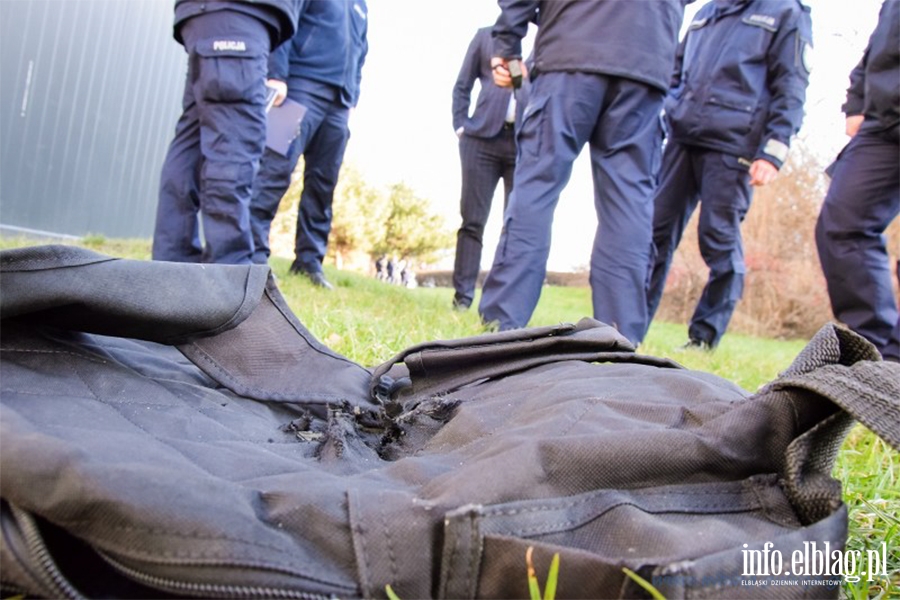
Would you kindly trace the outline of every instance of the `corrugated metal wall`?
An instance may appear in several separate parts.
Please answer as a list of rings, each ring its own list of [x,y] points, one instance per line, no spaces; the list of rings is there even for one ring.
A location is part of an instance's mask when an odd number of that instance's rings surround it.
[[[187,58],[182,48],[172,37],[173,2],[164,0],[0,0],[0,225],[59,234],[81,235],[92,233],[115,237],[148,237],[152,235],[160,168],[179,114]]]

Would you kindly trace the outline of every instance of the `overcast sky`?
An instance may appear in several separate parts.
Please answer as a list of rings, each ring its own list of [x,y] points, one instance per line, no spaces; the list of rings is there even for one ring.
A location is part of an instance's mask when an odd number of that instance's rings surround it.
[[[469,42],[477,27],[492,24],[500,10],[494,0],[369,0],[369,55],[363,71],[362,96],[350,122],[352,134],[345,160],[360,170],[368,181],[380,186],[403,180],[432,203],[435,211],[445,216],[449,227],[458,228],[460,169],[457,142],[451,123],[451,91]],[[833,157],[846,141],[841,110],[850,70],[859,60],[876,21],[881,0],[805,0],[812,8],[814,35],[813,70],[807,97],[807,114],[800,136],[823,157]],[[567,270],[587,264],[596,223],[587,153],[583,153],[575,165],[571,181],[562,196],[556,213],[549,269]],[[483,268],[489,268],[500,229],[502,202],[498,190],[486,235]],[[687,20],[707,0],[698,0],[688,8]]]

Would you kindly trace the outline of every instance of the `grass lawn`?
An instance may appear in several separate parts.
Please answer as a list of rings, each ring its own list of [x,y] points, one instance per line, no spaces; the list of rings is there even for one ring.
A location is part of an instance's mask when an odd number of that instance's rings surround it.
[[[332,293],[312,286],[306,279],[288,275],[288,260],[273,259],[272,265],[284,297],[302,322],[323,342],[336,351],[368,367],[381,363],[406,347],[423,341],[471,336],[483,331],[476,311],[458,312],[450,310],[452,290],[444,288],[407,289],[391,286],[367,277],[326,267],[326,274],[337,287]],[[900,597],[900,456],[862,426],[857,426],[843,445],[833,475],[842,481],[851,516],[848,549],[860,550],[888,548],[888,578],[844,584],[843,591],[848,598]],[[773,340],[728,333],[715,352],[683,351],[678,348],[688,338],[685,324],[654,323],[639,353],[668,357],[687,367],[714,373],[752,391],[781,373],[805,345],[805,340]],[[546,287],[531,324],[544,325],[576,320],[591,313],[590,294],[587,288]],[[113,256],[144,259],[149,258],[149,242],[86,237],[80,244]],[[18,238],[0,238],[0,249],[36,243]]]

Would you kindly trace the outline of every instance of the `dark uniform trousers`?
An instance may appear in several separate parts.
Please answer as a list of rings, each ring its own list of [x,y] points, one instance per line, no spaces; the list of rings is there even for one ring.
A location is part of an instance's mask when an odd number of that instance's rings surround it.
[[[519,146],[514,187],[504,219],[504,226],[490,273],[484,284],[479,311],[486,322],[497,322],[502,331],[526,326],[538,302],[549,256],[553,215],[560,194],[569,179],[573,163],[585,143],[589,143],[594,187],[594,203],[599,222],[591,257],[590,277],[594,318],[614,326],[633,343],[641,341],[646,325],[646,284],[651,245],[652,199],[662,133],[658,118],[664,95],[663,90],[634,80],[597,74],[554,71],[540,74],[533,83],[517,137]]]
[[[459,143],[459,148],[462,171],[462,182],[460,208],[462,223],[458,231],[453,278],[456,302],[467,307],[472,303],[481,263],[484,230],[489,217],[492,201],[497,184],[502,178],[504,187],[504,211],[507,206],[512,187],[516,158],[516,146],[513,124],[505,124],[497,135],[491,138],[474,137],[463,133]]]
[[[189,59],[183,102],[183,113],[179,120],[162,169],[152,254],[154,259],[181,262],[250,263],[253,248],[249,219],[249,208],[253,182],[265,142],[265,82],[271,34],[263,22],[249,15],[234,11],[221,10],[194,16],[184,23],[181,32]],[[200,243],[200,218],[205,247]]]
[[[654,206],[653,229],[653,247],[655,256],[652,262],[648,295],[648,326],[658,308],[674,253],[680,242],[689,219],[700,202],[698,233],[700,253],[709,269],[708,279],[689,324],[689,338],[716,346],[726,330],[744,288],[745,268],[740,227],[749,209],[752,198],[748,168],[732,155],[669,141],[665,149]]]
[[[288,83],[289,97],[308,108],[301,124],[301,131],[292,144],[287,157],[267,149],[254,185],[251,213],[252,230],[255,247],[253,262],[265,265],[270,254],[269,237],[271,226],[281,199],[291,183],[291,176],[300,156],[304,155],[304,180],[297,221],[295,245],[296,264],[308,272],[321,272],[331,228],[333,197],[345,151],[350,135],[348,124],[350,109],[339,100],[313,94]]]
[[[834,314],[836,318],[873,343],[886,359],[900,362],[900,319],[892,285],[892,271],[883,233],[900,211],[900,148],[896,139],[890,139],[876,132],[868,132],[863,129],[853,137],[829,170],[832,180],[816,225],[816,242]],[[900,278],[900,263],[897,267]]]

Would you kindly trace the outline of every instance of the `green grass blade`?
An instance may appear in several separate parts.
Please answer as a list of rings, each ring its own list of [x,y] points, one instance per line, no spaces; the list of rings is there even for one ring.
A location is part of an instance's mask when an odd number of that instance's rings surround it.
[[[555,553],[551,562],[547,578],[546,586],[544,591],[543,600],[555,600],[559,571],[559,566],[560,560],[559,553]]]
[[[533,547],[529,546],[526,551],[526,562],[528,583],[530,599],[533,600],[541,600],[541,595],[539,583],[537,578],[532,559]]]
[[[666,598],[649,582],[630,569],[623,567],[623,572],[649,593],[656,600],[666,600]]]

